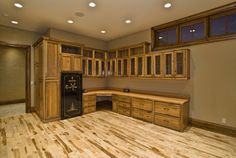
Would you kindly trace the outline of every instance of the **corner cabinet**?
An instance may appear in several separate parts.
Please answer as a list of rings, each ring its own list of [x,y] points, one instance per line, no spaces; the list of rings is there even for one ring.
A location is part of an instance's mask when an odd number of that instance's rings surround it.
[[[43,122],[46,122],[60,119],[59,94],[60,90],[59,91],[60,75],[59,50],[60,45],[56,42],[48,39],[47,38],[43,38],[38,42],[34,45],[34,50],[35,54],[34,59],[34,74],[35,82],[34,86],[35,96],[35,103],[34,101],[35,110],[38,115]]]

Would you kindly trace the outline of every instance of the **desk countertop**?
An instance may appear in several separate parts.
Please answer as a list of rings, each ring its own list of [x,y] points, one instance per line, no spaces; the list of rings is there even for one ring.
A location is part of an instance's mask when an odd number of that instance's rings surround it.
[[[92,90],[94,91],[90,91],[83,93],[84,96],[88,95],[105,96],[120,95],[132,97],[146,99],[148,99],[156,101],[172,103],[177,104],[183,104],[189,101],[188,99],[184,99],[171,97],[160,96],[156,95],[146,94],[137,93],[129,92],[128,93],[116,90]]]

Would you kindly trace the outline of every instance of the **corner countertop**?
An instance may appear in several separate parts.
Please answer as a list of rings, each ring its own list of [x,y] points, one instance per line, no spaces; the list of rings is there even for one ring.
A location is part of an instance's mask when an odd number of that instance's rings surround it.
[[[159,95],[146,94],[130,92],[124,92],[116,90],[93,90],[91,91],[90,91],[83,93],[83,96],[91,95],[102,96],[106,96],[119,95],[131,97],[146,99],[154,100],[155,101],[166,102],[176,104],[181,104],[181,105],[187,102],[189,102],[189,99],[185,99],[172,97],[158,96]]]

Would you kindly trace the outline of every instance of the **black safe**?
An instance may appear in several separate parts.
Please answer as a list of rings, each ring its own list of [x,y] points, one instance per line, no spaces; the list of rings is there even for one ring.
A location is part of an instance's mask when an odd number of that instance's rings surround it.
[[[61,75],[61,118],[64,119],[73,117],[78,116],[82,114],[82,74],[77,72],[62,72]]]

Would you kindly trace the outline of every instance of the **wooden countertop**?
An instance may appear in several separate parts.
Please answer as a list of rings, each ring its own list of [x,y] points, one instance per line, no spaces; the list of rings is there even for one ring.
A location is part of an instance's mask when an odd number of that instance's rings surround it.
[[[160,96],[156,95],[146,94],[137,93],[129,92],[128,93],[120,91],[114,90],[95,90],[91,91],[83,93],[83,96],[89,95],[104,96],[120,95],[132,97],[146,99],[148,99],[156,101],[172,103],[177,104],[183,104],[189,101],[188,99],[184,99],[171,97]]]

